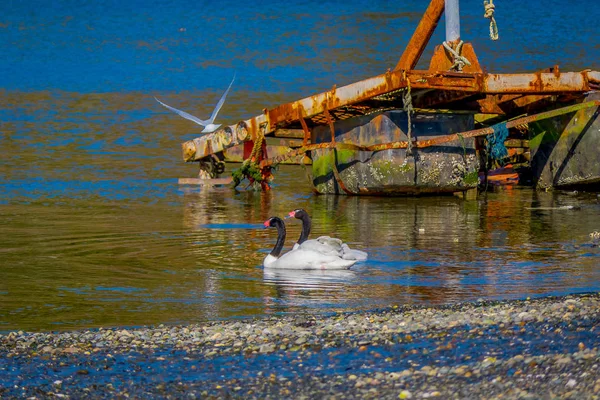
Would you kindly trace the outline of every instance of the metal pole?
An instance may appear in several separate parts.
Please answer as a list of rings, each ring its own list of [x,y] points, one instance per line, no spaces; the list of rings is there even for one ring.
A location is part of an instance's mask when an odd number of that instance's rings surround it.
[[[446,42],[454,42],[460,40],[460,19],[459,4],[459,0],[445,0],[445,13],[446,35]]]

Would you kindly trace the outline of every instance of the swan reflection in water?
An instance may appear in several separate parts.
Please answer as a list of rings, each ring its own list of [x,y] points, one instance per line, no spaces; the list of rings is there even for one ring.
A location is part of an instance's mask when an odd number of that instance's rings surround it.
[[[305,290],[340,290],[344,288],[346,284],[352,282],[358,276],[353,270],[297,270],[275,269],[264,268],[264,281],[268,284],[272,284],[290,289]]]

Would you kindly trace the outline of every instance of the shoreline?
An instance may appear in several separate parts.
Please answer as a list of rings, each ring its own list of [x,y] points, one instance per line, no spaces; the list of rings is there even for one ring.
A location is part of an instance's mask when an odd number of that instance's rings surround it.
[[[162,326],[125,329],[119,328],[36,333],[12,332],[0,336],[0,398],[47,397],[78,398],[91,395],[95,398],[185,398],[391,398],[555,398],[600,399],[600,292],[557,297],[546,297],[524,300],[486,301],[437,306],[396,306],[384,309],[338,313],[331,315],[299,315],[216,322],[183,326]]]

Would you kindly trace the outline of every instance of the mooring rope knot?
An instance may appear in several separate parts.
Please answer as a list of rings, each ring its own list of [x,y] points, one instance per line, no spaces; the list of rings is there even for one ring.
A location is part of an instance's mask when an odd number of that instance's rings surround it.
[[[456,49],[452,48],[450,44],[446,41],[443,42],[443,46],[451,55],[453,60],[453,64],[450,68],[450,70],[462,71],[465,65],[471,65],[468,59],[460,54],[462,50],[463,43],[462,39],[456,46]]]
[[[484,6],[485,10],[484,17],[490,19],[490,36],[491,40],[498,40],[499,37],[497,25],[495,18],[494,19],[495,5],[493,4],[493,0],[484,0]]]
[[[243,161],[240,168],[232,172],[234,187],[238,186],[244,178],[248,179],[251,185],[258,183],[263,190],[268,190],[269,182],[272,177],[269,167],[260,168],[260,162],[263,157],[263,146],[265,139],[263,129],[259,129],[256,139],[254,141],[252,150],[249,157]]]

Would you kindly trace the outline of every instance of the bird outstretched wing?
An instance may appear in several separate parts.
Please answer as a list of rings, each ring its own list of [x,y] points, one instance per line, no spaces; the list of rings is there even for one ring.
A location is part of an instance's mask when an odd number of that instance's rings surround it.
[[[211,115],[211,120],[208,121],[202,120],[188,113],[170,106],[162,102],[155,97],[154,97],[157,102],[158,102],[165,107],[174,112],[185,118],[194,122],[204,127],[205,126],[212,122],[212,117]]]
[[[208,123],[213,123],[216,118],[218,113],[223,105],[230,89],[236,77],[235,73],[234,76],[229,86],[222,96],[221,98],[215,107],[208,121]]]
[[[168,109],[187,119],[192,121],[204,127],[208,125],[213,124],[216,118],[218,113],[222,107],[224,103],[230,89],[236,77],[236,73],[234,76],[230,84],[227,89],[224,93],[215,107],[209,119],[207,120],[202,120],[184,111],[177,109],[166,104],[161,101],[154,96],[155,100]]]

